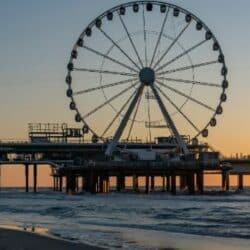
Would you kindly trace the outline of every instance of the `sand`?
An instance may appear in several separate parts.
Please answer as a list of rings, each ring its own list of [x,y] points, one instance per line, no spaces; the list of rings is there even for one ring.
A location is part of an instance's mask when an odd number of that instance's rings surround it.
[[[73,243],[57,239],[55,239],[40,235],[33,233],[19,231],[4,229],[0,229],[0,250],[72,250],[103,250],[104,248],[95,247],[82,244]]]
[[[250,240],[231,238],[225,238],[205,236],[191,235],[158,231],[150,230],[145,230],[117,228],[123,235],[123,239],[130,242],[134,242],[146,248],[168,250],[209,250],[213,249],[218,250],[249,250]],[[0,228],[0,250],[105,250],[105,248],[97,247],[84,244],[79,244],[52,238],[34,233]]]

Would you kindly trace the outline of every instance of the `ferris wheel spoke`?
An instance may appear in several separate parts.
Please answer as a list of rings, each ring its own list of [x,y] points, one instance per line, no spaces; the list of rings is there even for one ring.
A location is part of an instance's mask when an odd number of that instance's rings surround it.
[[[144,46],[145,62],[147,68],[148,62],[147,43],[147,38],[146,29],[146,25],[145,10],[144,6],[143,4],[143,9],[142,13],[143,17],[143,24],[144,40]]]
[[[215,61],[211,61],[198,64],[188,66],[184,67],[182,67],[174,69],[169,70],[162,72],[157,73],[157,75],[160,75],[173,73],[181,71],[183,71],[196,68],[203,67],[214,64],[217,64],[218,62],[216,59]]]
[[[171,64],[181,58],[189,53],[202,45],[206,42],[207,42],[207,40],[203,40],[187,50],[177,56],[171,60],[166,63],[155,70],[157,72]]]
[[[137,68],[139,69],[137,70],[140,70],[139,66],[136,63],[121,47],[108,35],[105,31],[100,28],[99,29],[104,36],[117,48],[118,48],[123,55],[128,58],[131,63]]]
[[[73,96],[79,95],[83,94],[88,93],[102,89],[104,89],[120,85],[130,83],[135,80],[137,79],[135,78],[131,78],[133,79],[129,79],[113,83],[97,87],[93,88],[91,88],[75,92],[74,94],[73,92]]]
[[[131,99],[132,99],[136,92],[133,92],[133,93],[124,104],[122,107],[109,124],[104,131],[101,136],[102,139],[108,131],[112,126],[117,119],[121,114],[125,108],[128,104]]]
[[[128,69],[129,70],[130,70],[134,72],[139,72],[133,68],[132,68],[129,66],[117,60],[102,53],[89,47],[85,45],[84,45],[81,47],[85,48],[85,49],[90,51],[109,60],[115,63]]]
[[[126,25],[123,19],[119,13],[118,14],[119,17],[123,27],[126,32],[127,35],[134,50],[141,65],[143,68],[143,64],[141,59],[139,55],[135,45],[133,41]]]
[[[182,92],[165,84],[157,80],[156,81],[157,83],[166,88],[177,94],[186,98],[189,100],[193,101],[195,103],[200,105],[201,106],[202,106],[207,109],[214,112],[216,111],[215,109],[200,101],[190,96],[189,96]]]
[[[97,107],[88,113],[83,117],[83,121],[84,120],[98,111],[104,107],[108,104],[110,103],[130,90],[131,89],[137,84],[140,82],[137,82],[127,88],[123,90],[114,96],[110,98],[102,104]]]
[[[139,98],[137,103],[135,112],[133,116],[131,126],[130,126],[127,138],[128,141],[130,137],[133,129],[136,117],[138,112],[142,97],[142,92]]]
[[[152,67],[156,54],[157,51],[162,37],[163,32],[165,27],[169,12],[170,8],[168,8],[168,11],[166,13],[161,29],[160,34],[159,34],[157,42],[154,50],[152,59],[151,60],[150,67]]]
[[[109,71],[105,70],[92,69],[82,68],[74,68],[75,71],[80,71],[94,73],[105,74],[118,75],[127,76],[136,77],[139,75],[135,74],[124,72]]]
[[[162,90],[162,89],[157,86],[156,87],[161,94],[170,102],[168,103],[171,103],[174,107],[187,121],[199,134],[200,131],[194,123],[188,118],[176,104],[172,101],[170,97],[165,94]]]
[[[185,155],[188,155],[189,153],[189,151],[186,144],[185,144],[178,131],[177,128],[164,104],[155,86],[153,85],[150,86],[153,92],[158,104],[162,114],[165,120],[166,124],[170,129],[171,132],[175,137],[179,146],[182,150]]]
[[[180,32],[177,36],[172,42],[167,49],[160,58],[155,64],[153,67],[155,69],[161,62],[169,52],[176,43],[180,38],[189,26],[191,22],[189,24],[188,22],[185,26]]]
[[[148,130],[149,134],[149,141],[151,142],[152,141],[151,128],[151,121],[150,106],[150,100],[148,97],[147,101],[147,105],[148,117],[148,124],[149,124],[148,129],[149,131]],[[147,94],[149,97],[149,87],[147,90]]]
[[[137,90],[135,95],[128,108],[128,109],[123,117],[123,118],[117,130],[116,131],[114,136],[112,140],[108,146],[106,150],[105,155],[109,157],[112,156],[113,152],[115,149],[120,138],[121,137],[124,130],[127,125],[129,119],[134,109],[139,98],[143,91],[144,87],[143,83],[142,85],[141,83]]]
[[[171,78],[159,77],[156,79],[165,80],[171,82],[181,83],[190,84],[199,85],[203,86],[216,87],[221,88],[221,85],[219,84],[205,82],[195,81],[189,80],[179,79]]]

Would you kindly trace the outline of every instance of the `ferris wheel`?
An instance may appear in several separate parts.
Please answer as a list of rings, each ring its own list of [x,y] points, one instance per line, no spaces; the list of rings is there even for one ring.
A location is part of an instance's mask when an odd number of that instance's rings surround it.
[[[188,11],[175,5],[158,1],[133,1],[110,9],[94,19],[82,32],[73,47],[67,69],[66,83],[68,87],[67,94],[70,100],[69,108],[75,112],[75,121],[83,124],[83,133],[88,135],[93,142],[100,140],[110,142],[105,155],[111,155],[119,141],[142,140],[150,142],[155,138],[161,136],[174,136],[183,153],[187,154],[188,150],[182,138],[183,135],[189,135],[192,139],[200,136],[207,137],[209,133],[209,128],[217,125],[217,116],[222,115],[223,111],[222,105],[227,99],[226,90],[228,86],[227,76],[228,72],[222,48],[213,33],[203,21]]]

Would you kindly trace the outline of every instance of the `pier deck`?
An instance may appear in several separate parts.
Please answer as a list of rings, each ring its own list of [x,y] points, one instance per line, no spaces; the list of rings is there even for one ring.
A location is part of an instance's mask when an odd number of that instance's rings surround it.
[[[230,188],[229,175],[238,175],[238,186],[240,190],[244,188],[243,177],[250,174],[250,159],[225,159],[207,164],[200,160],[176,160],[141,161],[137,160],[119,161],[108,161],[104,159],[103,154],[106,148],[107,144],[97,144],[89,143],[85,144],[71,143],[11,143],[0,143],[0,165],[6,165],[25,166],[25,188],[28,193],[29,189],[29,168],[33,166],[34,192],[37,192],[37,168],[46,165],[51,166],[54,183],[54,190],[62,191],[63,179],[65,179],[66,185],[66,191],[73,193],[79,191],[78,179],[82,178],[82,190],[93,193],[100,192],[108,192],[110,177],[116,177],[117,192],[125,189],[125,177],[133,177],[133,189],[138,191],[138,178],[141,177],[145,178],[145,193],[154,190],[155,182],[155,177],[161,177],[163,189],[175,194],[177,185],[176,182],[178,176],[180,183],[180,188],[187,188],[190,194],[196,192],[203,193],[204,189],[204,175],[208,173],[221,175],[222,183],[222,190],[226,191]],[[155,150],[160,153],[173,148],[175,145],[135,143],[129,144],[119,144],[119,149],[148,150]],[[190,149],[199,152],[207,150],[207,145],[189,145]]]

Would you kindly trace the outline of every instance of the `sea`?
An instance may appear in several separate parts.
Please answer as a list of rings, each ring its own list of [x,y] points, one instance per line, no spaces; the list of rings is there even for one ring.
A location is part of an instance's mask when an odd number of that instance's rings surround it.
[[[163,249],[167,250],[174,249],[182,250],[223,249],[241,250],[250,249],[250,189],[241,192],[233,191],[226,194],[213,192],[208,195],[181,195],[173,196],[169,194],[160,192],[152,194],[116,193],[90,195],[86,193],[75,195],[67,195],[63,193],[56,193],[48,189],[39,190],[38,194],[30,193],[26,194],[23,189],[10,189],[1,189],[0,194],[0,227],[7,227],[39,233],[66,240],[101,246],[110,249]]]

